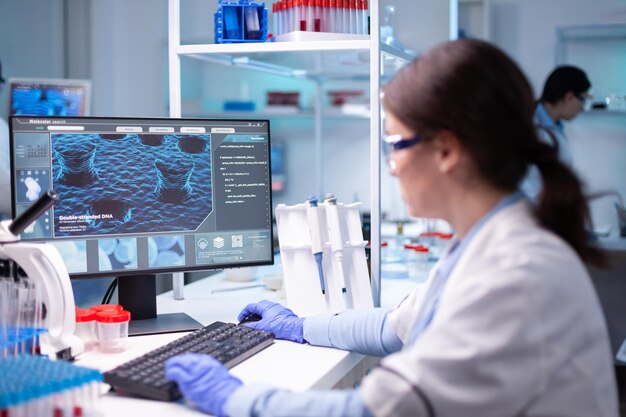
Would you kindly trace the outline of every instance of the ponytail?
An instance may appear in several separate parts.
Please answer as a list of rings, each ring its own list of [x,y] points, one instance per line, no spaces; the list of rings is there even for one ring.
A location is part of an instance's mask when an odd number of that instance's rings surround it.
[[[585,262],[599,266],[605,265],[605,257],[602,251],[595,247],[589,245],[585,228],[585,224],[590,224],[589,210],[586,199],[583,194],[581,182],[575,173],[558,159],[557,153],[552,146],[538,141],[533,161],[541,173],[543,185],[535,210],[535,214],[541,225],[557,234],[569,244]]]

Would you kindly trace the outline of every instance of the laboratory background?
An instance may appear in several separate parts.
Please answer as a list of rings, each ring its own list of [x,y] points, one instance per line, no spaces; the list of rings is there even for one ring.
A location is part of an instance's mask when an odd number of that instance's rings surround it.
[[[357,209],[366,241],[371,226],[380,227],[380,283],[373,304],[392,305],[424,280],[430,260],[454,231],[437,219],[412,219],[408,215],[396,183],[384,165],[376,167],[371,158],[372,115],[381,115],[371,108],[373,92],[370,78],[369,51],[363,49],[331,54],[322,65],[338,64],[338,74],[316,76],[320,68],[298,55],[286,53],[270,62],[257,55],[228,57],[221,54],[188,54],[180,57],[179,88],[172,89],[170,43],[179,34],[181,45],[215,44],[217,0],[180,0],[178,34],[167,28],[173,15],[166,0],[0,0],[0,59],[3,79],[61,79],[90,81],[89,115],[99,117],[168,118],[175,102],[182,117],[216,119],[269,119],[271,127],[272,163],[272,205],[290,207],[305,202],[313,194],[322,200],[331,192],[344,204],[361,202]],[[621,362],[618,357],[626,336],[626,88],[626,0],[387,0],[378,2],[381,44],[392,46],[408,57],[417,56],[427,49],[446,40],[466,37],[486,40],[505,50],[526,74],[538,98],[547,75],[558,65],[576,65],[586,72],[592,85],[585,110],[565,125],[575,167],[592,199],[590,232],[608,255],[609,268],[589,267],[607,322],[620,394],[622,415],[626,415],[626,350]],[[102,277],[71,281],[77,307],[84,308],[100,303],[113,278]],[[280,264],[265,270],[255,268],[250,279],[231,276],[222,286],[229,297],[231,285],[260,285],[264,277],[280,273]],[[228,270],[184,273],[185,283],[197,282],[207,277],[234,273]],[[7,82],[0,91],[0,118],[7,120],[11,110]],[[156,283],[158,293],[171,295],[173,274],[161,274]],[[425,258],[418,248],[410,253],[391,253],[413,239],[419,248],[425,241],[430,253]],[[233,291],[237,306],[256,300],[261,288],[251,289],[257,292]],[[383,59],[379,86],[383,85],[399,64]],[[270,0],[264,3],[268,10],[267,32],[276,31],[272,17],[279,13]],[[380,169],[379,182],[372,181],[372,170]],[[373,196],[373,185],[380,185],[380,195]],[[418,266],[407,267],[407,259]],[[313,68],[299,71],[304,64]]]

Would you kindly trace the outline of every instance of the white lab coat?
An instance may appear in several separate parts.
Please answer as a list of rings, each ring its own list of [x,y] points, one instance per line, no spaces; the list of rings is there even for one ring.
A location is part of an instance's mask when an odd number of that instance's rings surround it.
[[[450,276],[433,320],[415,343],[388,357],[363,381],[362,392],[367,407],[375,416],[500,417],[560,416],[575,417],[618,417],[618,405],[611,350],[601,308],[589,276],[580,260],[570,247],[555,235],[540,228],[532,216],[529,203],[523,200],[500,211],[481,228],[469,243]],[[422,305],[418,292],[412,294],[390,313],[390,319],[400,338],[406,342]]]

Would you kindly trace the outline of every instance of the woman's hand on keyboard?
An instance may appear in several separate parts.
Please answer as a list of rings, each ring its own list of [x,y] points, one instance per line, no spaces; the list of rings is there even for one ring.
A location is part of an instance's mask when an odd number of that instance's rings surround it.
[[[242,324],[256,330],[263,330],[273,333],[277,339],[281,339],[288,340],[300,343],[304,343],[303,332],[303,323],[304,319],[300,318],[291,311],[280,304],[264,300],[256,303],[249,304],[239,313],[238,320],[243,321],[252,314],[255,314],[262,317],[259,321],[246,322]]]
[[[166,377],[176,382],[182,395],[204,411],[219,417],[227,417],[223,409],[226,401],[234,391],[242,385],[241,381],[229,373],[227,369],[219,362],[209,355],[186,353],[167,360],[166,365]]]

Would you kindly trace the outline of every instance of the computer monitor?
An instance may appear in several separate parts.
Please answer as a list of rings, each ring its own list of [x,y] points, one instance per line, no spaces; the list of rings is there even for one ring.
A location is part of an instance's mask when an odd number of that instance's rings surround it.
[[[261,120],[12,116],[10,120],[13,217],[20,214],[47,189],[57,191],[60,201],[21,234],[21,240],[50,242],[58,248],[73,279],[94,277],[117,276],[121,304],[136,318],[148,319],[156,316],[156,293],[153,274],[273,264],[270,144],[269,120]],[[131,288],[138,292],[123,297],[124,291]]]
[[[90,80],[68,79],[45,79],[23,78],[12,78],[8,80],[10,104],[9,102],[10,115],[62,116],[90,116],[90,102],[91,84]]]

